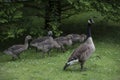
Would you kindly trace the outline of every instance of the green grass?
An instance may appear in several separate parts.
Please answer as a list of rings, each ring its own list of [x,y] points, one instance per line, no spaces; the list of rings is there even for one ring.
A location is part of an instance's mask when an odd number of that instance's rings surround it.
[[[31,49],[26,51],[21,54],[21,59],[14,61],[10,61],[11,57],[8,55],[4,55],[1,53],[3,55],[0,55],[0,80],[120,80],[120,41],[119,43],[120,37],[120,27],[117,25],[116,27],[112,25],[113,26],[109,25],[111,26],[105,24],[105,25],[94,26],[92,30],[94,42],[96,47],[96,50],[91,57],[87,61],[84,66],[87,67],[87,71],[80,72],[80,66],[79,64],[71,66],[65,71],[63,71],[63,67],[66,62],[68,58],[72,52],[79,44],[75,44],[77,45],[71,47],[64,53],[58,52],[54,50],[51,53],[49,57],[47,54],[45,58],[41,58],[41,52],[36,53],[34,49]],[[71,17],[68,21],[64,21],[64,25],[63,28],[65,33],[70,32],[68,33],[74,32],[78,33],[85,32],[85,28],[80,26],[85,26],[85,23],[81,24],[80,22],[79,24],[79,19],[84,19],[82,16],[81,18],[77,18],[80,16],[78,15],[75,16],[77,17]],[[88,17],[90,17],[88,16],[93,14],[90,14],[85,17]],[[86,18],[87,19],[82,21],[84,22],[88,19]],[[82,14],[83,17],[85,14]]]
[[[119,52],[120,45],[119,45],[112,43],[101,41],[95,41],[96,49],[96,51],[87,62],[86,61],[85,67],[87,67],[87,71],[81,72],[80,73],[80,68],[79,64],[71,66],[65,71],[63,71],[63,67],[64,65],[74,48],[78,46],[79,45],[75,45],[75,46],[70,48],[69,50],[64,53],[56,52],[57,51],[52,51],[50,56],[46,55],[46,57],[45,58],[41,58],[40,53],[36,53],[35,50],[28,50],[23,53],[20,60],[12,61],[8,61],[12,58],[10,56],[6,55],[4,55],[0,56],[0,80],[120,80],[120,68],[119,70],[120,64],[120,58],[119,60],[120,54],[120,50]],[[100,58],[96,57],[99,56],[100,56]]]

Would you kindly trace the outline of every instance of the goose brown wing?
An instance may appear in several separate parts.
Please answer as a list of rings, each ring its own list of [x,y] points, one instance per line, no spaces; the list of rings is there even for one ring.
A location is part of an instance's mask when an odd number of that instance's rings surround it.
[[[89,46],[85,44],[82,44],[82,45],[78,47],[78,48],[74,50],[68,61],[70,61],[74,59],[78,59],[84,57],[84,54],[85,56],[89,49]]]

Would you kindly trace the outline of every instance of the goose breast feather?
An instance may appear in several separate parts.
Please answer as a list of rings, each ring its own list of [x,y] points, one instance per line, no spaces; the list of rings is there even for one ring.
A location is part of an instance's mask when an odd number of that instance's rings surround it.
[[[93,51],[93,50],[90,45],[85,44],[81,44],[81,46],[80,46],[76,49],[74,50],[70,58],[69,59],[70,62],[72,58],[75,58],[76,60],[76,58],[80,60],[84,60],[88,59]]]

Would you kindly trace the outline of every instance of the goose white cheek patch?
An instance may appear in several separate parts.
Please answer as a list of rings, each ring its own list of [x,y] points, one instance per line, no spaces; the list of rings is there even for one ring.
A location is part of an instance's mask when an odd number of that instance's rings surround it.
[[[72,65],[76,63],[78,63],[79,60],[77,59],[75,60],[73,60],[67,63],[68,65]]]
[[[88,23],[91,23],[90,19],[89,21],[88,19]]]

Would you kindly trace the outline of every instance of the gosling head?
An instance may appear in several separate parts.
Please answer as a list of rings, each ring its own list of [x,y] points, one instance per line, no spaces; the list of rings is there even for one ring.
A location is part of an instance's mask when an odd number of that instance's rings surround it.
[[[66,36],[68,40],[69,39],[72,39],[74,37],[70,34]]]
[[[53,36],[53,32],[52,31],[48,31],[48,36]]]
[[[87,36],[88,35],[82,34],[80,36],[80,42],[82,42],[86,40]]]
[[[26,38],[28,40],[32,39],[33,38],[29,35],[27,35]]]

